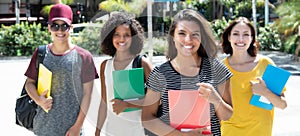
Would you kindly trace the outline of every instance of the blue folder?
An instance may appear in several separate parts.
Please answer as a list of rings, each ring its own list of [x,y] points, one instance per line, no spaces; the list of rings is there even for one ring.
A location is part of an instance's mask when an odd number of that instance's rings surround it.
[[[268,64],[262,78],[265,82],[268,89],[277,95],[280,96],[285,85],[291,74],[290,72],[281,68]],[[269,110],[271,110],[273,109],[273,105],[274,104],[263,101],[263,99],[260,95],[256,95],[254,94],[250,100],[250,104],[262,108]]]

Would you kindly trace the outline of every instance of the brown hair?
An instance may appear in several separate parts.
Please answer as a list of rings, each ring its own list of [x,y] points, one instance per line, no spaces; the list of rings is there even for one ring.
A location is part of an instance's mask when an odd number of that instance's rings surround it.
[[[233,53],[231,45],[229,40],[228,39],[234,26],[238,24],[239,23],[244,23],[249,27],[251,31],[251,35],[253,38],[251,43],[250,44],[249,49],[248,47],[247,51],[250,56],[256,56],[257,54],[258,49],[259,45],[256,41],[255,31],[254,27],[251,22],[247,18],[243,17],[240,17],[231,22],[229,26],[225,29],[222,35],[222,39],[221,44],[224,53],[232,55]]]
[[[116,48],[113,45],[112,39],[116,29],[119,26],[125,24],[129,25],[132,37],[132,41],[129,51],[133,54],[139,54],[143,48],[144,42],[144,31],[142,27],[138,21],[131,17],[130,16],[128,13],[120,12],[116,12],[115,14],[114,12],[104,25],[102,29],[101,30],[100,37],[101,45],[100,45],[102,53],[112,56],[114,56],[116,52]]]
[[[200,28],[201,37],[201,41],[200,46],[197,52],[199,57],[216,57],[217,51],[217,49],[215,41],[214,42],[215,39],[212,33],[211,28],[207,20],[198,12],[194,10],[190,9],[186,9],[179,11],[174,17],[174,19],[171,24],[169,29],[168,38],[168,49],[166,57],[171,60],[175,58],[177,55],[177,51],[175,47],[174,37],[174,33],[175,29],[177,26],[178,22],[185,20],[188,21],[192,21],[198,24]]]

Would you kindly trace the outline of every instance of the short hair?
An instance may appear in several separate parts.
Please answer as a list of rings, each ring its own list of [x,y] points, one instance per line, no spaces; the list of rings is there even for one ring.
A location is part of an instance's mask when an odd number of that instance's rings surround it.
[[[251,36],[253,37],[252,42],[250,44],[249,48],[247,50],[248,54],[253,57],[257,55],[258,47],[259,49],[259,44],[256,42],[255,29],[250,20],[244,17],[238,17],[238,18],[231,22],[227,28],[226,27],[222,35],[221,45],[224,53],[232,55],[233,53],[233,52],[230,41],[228,39],[234,26],[240,23],[244,23],[249,27],[251,32]]]
[[[132,18],[130,14],[129,13],[121,12],[114,12],[111,16],[103,26],[102,30],[101,28],[100,41],[100,46],[102,53],[103,53],[110,56],[114,56],[116,52],[116,48],[113,45],[112,39],[116,29],[119,26],[125,24],[129,25],[131,33],[132,42],[131,43],[130,49],[130,53],[135,54],[139,54],[143,48],[144,42],[144,31],[142,27],[138,21],[136,19]]]
[[[215,41],[215,39],[212,33],[211,28],[207,20],[198,12],[192,9],[185,9],[180,11],[174,16],[174,20],[171,22],[168,34],[168,50],[166,56],[170,60],[174,59],[177,55],[177,51],[175,47],[174,36],[174,32],[177,26],[178,22],[183,21],[192,21],[198,24],[199,28],[200,28],[201,40],[200,46],[197,52],[199,57],[212,57],[212,58],[216,57],[217,51],[217,47]]]

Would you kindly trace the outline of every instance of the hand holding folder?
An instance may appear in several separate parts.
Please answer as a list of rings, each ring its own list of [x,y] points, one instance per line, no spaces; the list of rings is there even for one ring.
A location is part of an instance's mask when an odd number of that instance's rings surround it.
[[[210,127],[210,107],[209,102],[208,102],[204,99],[200,97],[198,91],[190,90],[170,90],[168,91],[169,103],[170,125],[178,130],[183,131],[199,128]]]
[[[37,91],[38,95],[44,94],[42,93],[46,90],[48,90],[47,95],[46,93],[46,98],[48,98],[49,97],[51,92],[52,76],[52,72],[46,68],[43,64],[40,63],[39,66],[38,80]],[[46,112],[48,112],[47,110]]]
[[[268,89],[277,95],[280,96],[285,85],[291,74],[291,73],[281,68],[268,64],[262,78],[265,82]],[[273,108],[273,104],[268,101],[265,97],[259,95],[253,94],[252,98],[250,100],[250,104],[262,108],[269,110],[272,110]]]
[[[132,68],[134,69],[113,71],[113,77],[114,95],[115,99],[123,100],[124,101],[137,100],[143,98],[145,94],[144,87],[144,72],[143,68]],[[138,108],[128,108],[123,111],[126,112],[136,110],[138,110]]]

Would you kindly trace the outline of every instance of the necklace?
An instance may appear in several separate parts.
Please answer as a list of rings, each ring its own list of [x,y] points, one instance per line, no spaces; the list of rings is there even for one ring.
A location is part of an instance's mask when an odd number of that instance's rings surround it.
[[[232,63],[233,61],[231,60],[230,62],[228,59],[228,62],[231,67],[232,68],[237,71],[242,72],[246,72],[250,71],[256,66],[258,62],[256,58],[250,58],[252,59],[241,63]]]
[[[177,63],[176,59],[173,59],[173,64],[175,64],[175,67],[173,66],[177,72],[183,75],[188,76],[193,76],[198,75],[200,66],[197,66],[197,64],[195,65],[185,65],[184,64],[185,68],[181,68],[179,64]]]
[[[245,65],[251,63],[252,63],[256,60],[252,58],[249,60],[244,62],[238,63],[232,63],[233,61],[234,60],[230,59],[231,61],[228,60],[228,63],[233,66],[240,65]]]
[[[122,60],[114,58],[114,63],[113,63],[115,71],[116,70],[122,70],[126,68],[132,60],[134,58],[131,57],[127,57],[129,58],[121,59]]]

